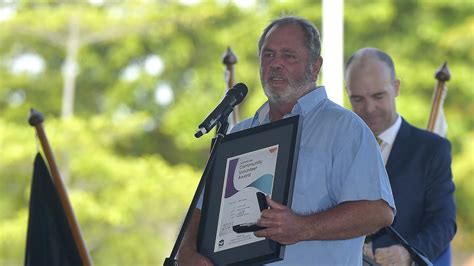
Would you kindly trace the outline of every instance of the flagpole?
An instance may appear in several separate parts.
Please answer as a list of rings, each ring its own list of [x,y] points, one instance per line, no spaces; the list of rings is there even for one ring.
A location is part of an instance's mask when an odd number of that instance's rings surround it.
[[[436,122],[440,114],[439,110],[444,101],[445,94],[447,93],[446,82],[450,80],[450,74],[449,70],[447,66],[447,62],[444,62],[436,72],[435,75],[437,82],[433,95],[431,110],[427,128],[427,130],[433,132],[435,129]]]
[[[61,204],[65,212],[67,219],[70,228],[84,266],[89,266],[93,264],[87,250],[78,224],[71,205],[67,195],[66,189],[61,177],[55,161],[54,155],[50,146],[42,124],[44,120],[43,115],[39,112],[32,108],[30,112],[30,115],[28,120],[30,125],[36,128],[37,135],[39,139],[48,163],[55,188],[58,193]]]

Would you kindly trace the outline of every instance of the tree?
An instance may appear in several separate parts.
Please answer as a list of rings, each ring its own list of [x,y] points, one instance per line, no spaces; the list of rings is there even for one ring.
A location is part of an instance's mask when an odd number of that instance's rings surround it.
[[[177,1],[120,1],[93,5],[78,2],[37,3],[27,1],[0,4],[0,8],[13,8],[15,15],[0,22],[0,143],[0,264],[22,264],[26,234],[28,194],[35,149],[34,130],[25,122],[31,106],[39,110],[46,116],[45,127],[56,155],[67,152],[70,159],[69,193],[88,247],[96,264],[158,264],[168,255],[207,158],[211,134],[196,141],[193,136],[197,126],[224,94],[225,85],[221,55],[230,44],[239,58],[236,68],[236,81],[246,83],[250,90],[242,105],[241,118],[250,117],[265,98],[260,88],[256,42],[264,26],[272,19],[283,13],[308,17],[320,28],[321,4],[313,1],[255,2],[253,6],[239,7],[238,2],[206,1],[194,4],[182,4]],[[401,113],[417,126],[424,127],[427,120],[434,81],[432,75],[441,62],[448,59],[453,78],[448,84],[449,94],[444,107],[450,127],[448,136],[453,144],[453,169],[456,183],[459,220],[458,244],[468,248],[474,246],[474,219],[471,204],[474,196],[474,187],[469,180],[473,173],[471,144],[474,137],[473,118],[464,114],[473,112],[472,90],[469,78],[473,71],[472,6],[461,2],[401,1],[347,1],[345,7],[345,57],[362,46],[378,46],[393,55],[404,90],[398,104]],[[62,67],[67,59],[66,41],[73,16],[78,20],[79,36],[84,39],[77,51],[78,72],[75,78],[74,114],[61,120],[63,87]],[[15,67],[25,54],[44,67],[36,72],[27,72]]]

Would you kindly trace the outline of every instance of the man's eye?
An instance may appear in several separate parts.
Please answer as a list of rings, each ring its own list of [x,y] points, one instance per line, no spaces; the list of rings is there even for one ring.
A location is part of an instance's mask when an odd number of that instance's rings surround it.
[[[273,53],[269,52],[264,52],[263,55],[263,57],[268,57],[266,58],[270,57],[273,57],[275,55]]]
[[[355,103],[360,103],[362,100],[362,98],[356,97],[355,97],[350,100]]]
[[[285,57],[288,58],[294,58],[296,57],[292,54],[285,54]]]

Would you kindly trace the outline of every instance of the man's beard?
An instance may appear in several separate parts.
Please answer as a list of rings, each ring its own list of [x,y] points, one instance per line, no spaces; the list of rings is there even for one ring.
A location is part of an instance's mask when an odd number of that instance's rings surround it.
[[[295,80],[288,80],[288,86],[283,90],[276,91],[271,89],[271,85],[267,84],[267,81],[262,82],[265,94],[268,98],[270,102],[275,103],[286,103],[290,102],[295,101],[302,96],[308,92],[307,84],[314,82],[311,77],[312,70],[312,66],[309,64],[306,68],[304,74],[299,78]],[[276,77],[282,77],[277,71],[273,71],[269,73],[269,79]]]

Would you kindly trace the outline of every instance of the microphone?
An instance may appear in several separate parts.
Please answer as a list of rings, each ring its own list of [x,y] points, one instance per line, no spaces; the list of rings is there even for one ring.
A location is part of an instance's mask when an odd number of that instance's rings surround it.
[[[232,112],[234,107],[240,103],[246,95],[248,91],[248,89],[246,85],[242,83],[238,83],[228,90],[226,94],[219,104],[207,117],[198,127],[198,131],[193,135],[198,138],[207,133],[223,118],[227,119],[228,115]]]

